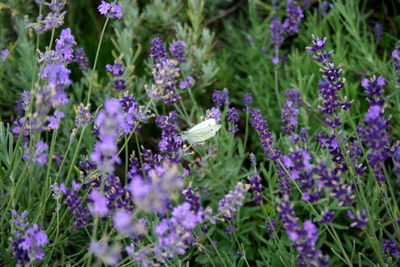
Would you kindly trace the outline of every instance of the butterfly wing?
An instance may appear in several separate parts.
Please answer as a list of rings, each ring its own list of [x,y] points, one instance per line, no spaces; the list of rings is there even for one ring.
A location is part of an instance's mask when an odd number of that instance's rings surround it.
[[[221,125],[217,124],[217,123],[215,119],[208,119],[196,125],[187,131],[183,133],[183,138],[189,142],[190,143],[196,143],[204,141],[214,136],[215,136],[216,132],[221,128]]]

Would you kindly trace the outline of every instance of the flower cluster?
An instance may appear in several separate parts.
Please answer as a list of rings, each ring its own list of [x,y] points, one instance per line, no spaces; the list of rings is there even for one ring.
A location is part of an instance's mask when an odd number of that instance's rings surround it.
[[[155,169],[148,171],[148,177],[142,177],[138,175],[134,176],[128,187],[129,190],[137,207],[145,211],[161,214],[165,214],[170,203],[170,200],[175,192],[183,187],[182,178],[179,176],[177,166],[164,162],[163,166],[156,167]]]
[[[60,27],[64,22],[64,17],[66,13],[66,11],[62,11],[64,7],[64,1],[62,0],[52,0],[51,3],[46,3],[50,9],[52,11],[47,14],[45,18],[44,19],[41,15],[37,18],[37,22],[28,24],[27,28],[31,28],[33,29],[38,33],[43,33],[48,31],[52,29]],[[45,3],[44,0],[43,3]]]
[[[122,67],[123,62],[114,61],[114,65],[107,64],[106,67],[106,71],[110,72],[115,79],[112,80],[112,84],[114,89],[118,91],[121,91],[126,89],[126,83],[124,79],[120,78],[123,74],[126,68]]]
[[[238,206],[242,206],[245,198],[245,195],[249,188],[249,185],[238,182],[235,187],[235,191],[229,191],[229,193],[222,198],[219,202],[218,208],[218,212],[222,215],[224,219],[228,220],[232,220],[234,217],[234,212],[236,212]]]
[[[48,244],[48,239],[45,231],[40,229],[38,225],[36,224],[31,225],[26,219],[28,215],[28,211],[25,211],[20,215],[13,209],[12,214],[14,218],[14,223],[15,229],[13,233],[12,244],[13,255],[17,262],[17,266],[31,266],[34,261],[40,260],[44,258],[45,254],[42,248]]]
[[[386,129],[389,123],[389,121],[385,119],[384,114],[384,108],[378,105],[375,105],[370,107],[368,111],[364,117],[364,121],[367,125],[360,124],[358,127],[358,133],[363,142],[371,151],[367,154],[369,159],[368,163],[373,169],[376,179],[380,182],[384,182],[385,176],[382,171],[382,165],[386,159],[390,156],[390,133]]]
[[[272,132],[269,131],[267,121],[263,119],[261,112],[261,110],[253,108],[251,108],[250,111],[251,119],[250,121],[251,125],[257,132],[261,141],[261,144],[264,150],[265,155],[273,160],[275,160],[279,159],[281,155],[280,151],[276,149],[273,145],[273,141]]]
[[[299,26],[301,21],[304,16],[302,9],[296,4],[296,2],[289,0],[287,3],[287,7],[285,11],[287,12],[287,16],[284,21],[282,25],[283,30],[287,32],[288,35],[292,35],[299,32]]]
[[[85,207],[84,207],[82,203],[82,199],[79,195],[79,190],[82,185],[73,180],[71,184],[73,188],[69,188],[62,184],[59,186],[56,184],[53,185],[52,188],[54,192],[54,197],[60,197],[63,193],[66,197],[65,202],[69,209],[72,213],[75,219],[74,225],[78,227],[83,227],[87,225],[89,221],[88,212],[90,211]]]
[[[5,61],[9,56],[10,53],[8,49],[2,49],[4,50],[0,50],[0,63]]]
[[[115,168],[114,165],[116,163],[120,163],[120,159],[116,152],[118,152],[117,141],[119,136],[119,132],[123,129],[125,125],[124,120],[124,116],[121,111],[121,106],[120,102],[116,99],[111,98],[105,101],[104,110],[100,111],[97,116],[95,120],[95,124],[98,132],[99,140],[94,146],[94,150],[91,155],[91,159],[97,166],[99,170],[107,174],[112,174]]]
[[[150,90],[146,90],[152,98],[164,100],[168,104],[173,104],[180,101],[181,97],[177,91],[177,83],[180,76],[180,69],[178,65],[186,61],[185,56],[185,43],[181,41],[177,41],[170,46],[170,51],[173,58],[170,58],[164,46],[163,40],[157,37],[152,40],[152,44],[150,52],[150,56],[155,60],[152,71],[154,83],[155,83]],[[192,77],[185,82],[178,85],[182,85],[183,89],[189,88],[193,82]]]
[[[181,155],[181,151],[183,143],[183,139],[178,133],[175,123],[177,119],[177,115],[175,111],[174,112],[170,112],[168,116],[161,115],[156,118],[156,123],[158,128],[162,129],[161,141],[157,144],[161,152],[167,152],[166,158],[177,163],[180,159]]]
[[[155,250],[161,262],[165,264],[165,259],[172,258],[176,255],[180,255],[184,254],[189,246],[192,242],[193,238],[192,232],[197,225],[202,222],[202,212],[195,212],[191,210],[191,205],[186,202],[174,208],[172,212],[172,217],[168,219],[163,219],[156,227],[155,231],[157,235],[157,244]]]
[[[232,107],[230,109],[229,107],[226,114],[227,118],[227,122],[231,123],[231,127],[228,130],[233,134],[239,131],[239,129],[237,123],[240,119],[239,114],[236,108]]]
[[[89,65],[87,56],[83,48],[78,48],[74,50],[76,51],[75,52],[73,62],[77,63],[79,67],[80,70],[85,71],[88,69],[88,65]]]
[[[98,9],[99,13],[107,17],[108,18],[114,18],[119,19],[123,17],[122,8],[122,7],[114,2],[110,3],[103,1],[102,2],[98,7]]]
[[[309,47],[306,47],[306,49],[314,53],[314,57],[318,62],[322,63],[323,67],[321,70],[324,79],[319,82],[319,87],[320,89],[319,94],[323,104],[318,107],[319,112],[325,115],[324,122],[330,127],[334,129],[341,125],[341,122],[338,117],[336,113],[339,106],[344,110],[348,110],[351,106],[352,102],[343,102],[339,100],[338,94],[340,90],[344,87],[344,79],[340,75],[342,70],[342,66],[335,67],[331,59],[331,54],[334,52],[327,52],[323,50],[326,43],[327,38],[325,37],[321,40],[316,38],[312,38],[313,46]]]
[[[383,92],[382,86],[386,86],[386,80],[384,77],[380,76],[375,79],[371,79],[371,80],[367,79],[363,79],[361,82],[362,87],[365,88],[365,92],[368,98],[367,99],[371,107],[372,106],[376,105],[383,106],[385,100],[380,98],[382,95],[384,91]]]
[[[355,213],[355,214],[350,210],[347,211],[347,216],[352,220],[351,227],[363,228],[367,226],[368,222],[368,219],[365,210],[361,210],[361,212],[357,210]]]
[[[218,107],[229,106],[231,102],[230,103],[229,96],[229,90],[226,88],[222,89],[224,90],[214,90],[212,97],[212,100],[215,105],[216,106]]]
[[[293,243],[292,247],[297,250],[299,261],[299,266],[311,266],[315,267],[320,266],[328,266],[328,258],[322,255],[322,251],[316,248],[316,243],[318,239],[318,230],[316,226],[309,220],[305,221],[301,226],[299,220],[296,216],[294,211],[293,206],[289,201],[285,200],[286,201],[279,202],[278,205],[277,210],[281,218],[282,224],[285,229],[287,233],[289,238]]]

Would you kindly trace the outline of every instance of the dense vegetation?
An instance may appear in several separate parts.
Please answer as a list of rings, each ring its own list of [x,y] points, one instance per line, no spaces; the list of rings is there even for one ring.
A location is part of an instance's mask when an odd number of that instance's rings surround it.
[[[116,1],[2,0],[0,4],[0,129],[0,265],[8,266],[303,266],[397,266],[400,258],[400,219],[398,195],[400,191],[400,85],[399,5],[396,1],[236,0],[120,0]]]

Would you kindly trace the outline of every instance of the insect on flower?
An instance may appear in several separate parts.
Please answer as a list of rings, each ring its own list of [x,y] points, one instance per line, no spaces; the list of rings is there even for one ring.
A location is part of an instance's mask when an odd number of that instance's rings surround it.
[[[187,131],[183,132],[182,137],[183,139],[188,141],[191,144],[195,143],[202,142],[213,137],[214,137],[217,132],[221,127],[214,118],[210,118],[196,125]]]

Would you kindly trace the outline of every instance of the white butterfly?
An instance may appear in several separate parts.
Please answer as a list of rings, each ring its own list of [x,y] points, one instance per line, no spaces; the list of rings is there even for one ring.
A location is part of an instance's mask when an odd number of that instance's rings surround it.
[[[183,132],[182,136],[184,140],[186,140],[191,144],[201,142],[213,137],[216,133],[221,127],[221,125],[216,123],[218,122],[214,119],[212,118],[204,121],[194,126],[190,129],[184,132]]]

